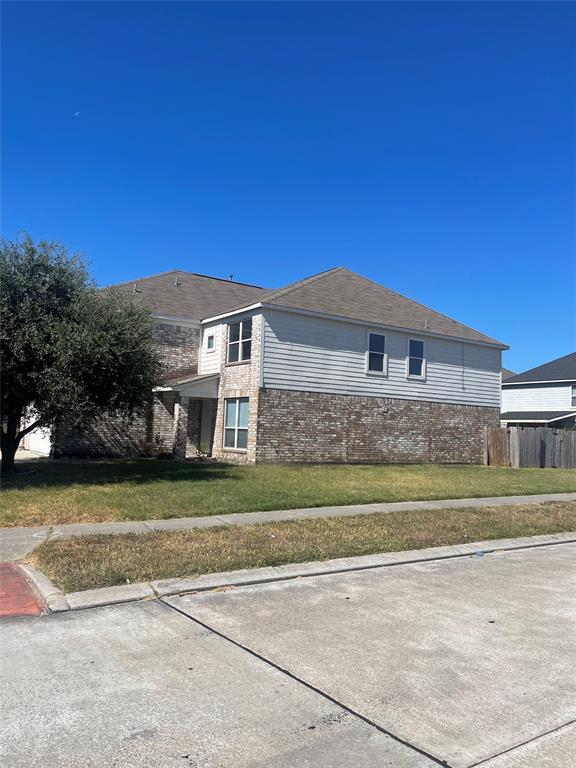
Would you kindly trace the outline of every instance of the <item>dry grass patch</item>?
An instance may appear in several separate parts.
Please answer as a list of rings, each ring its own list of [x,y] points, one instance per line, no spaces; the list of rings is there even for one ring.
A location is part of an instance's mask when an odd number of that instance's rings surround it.
[[[189,577],[207,573],[282,564],[429,547],[491,539],[515,537],[576,530],[576,502],[454,510],[401,512],[342,518],[332,518],[144,534],[106,535],[54,541],[41,544],[30,557],[30,561],[42,570],[65,592],[173,577]]]

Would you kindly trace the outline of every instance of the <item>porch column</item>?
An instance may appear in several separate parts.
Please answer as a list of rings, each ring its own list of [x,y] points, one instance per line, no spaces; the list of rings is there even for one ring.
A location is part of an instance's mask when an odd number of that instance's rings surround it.
[[[188,397],[184,396],[180,398],[180,402],[176,402],[174,408],[174,420],[175,424],[174,435],[173,454],[175,459],[182,461],[186,459],[187,441],[188,409],[189,401]]]

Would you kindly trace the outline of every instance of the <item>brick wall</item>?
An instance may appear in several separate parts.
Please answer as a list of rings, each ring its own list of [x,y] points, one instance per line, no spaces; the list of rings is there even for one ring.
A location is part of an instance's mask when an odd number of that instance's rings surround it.
[[[258,430],[255,457],[256,462],[284,462],[483,463],[484,426],[498,426],[499,410],[495,408],[381,398],[263,389],[258,398]]]
[[[226,364],[228,327],[224,326],[222,330],[220,383],[214,435],[213,456],[223,461],[239,463],[254,463],[256,455],[256,435],[258,415],[258,403],[260,379],[260,363],[262,320],[262,315],[254,315],[252,319],[252,338],[251,359],[248,363]],[[223,441],[225,399],[249,397],[248,447],[246,451],[240,451],[223,448]]]
[[[133,420],[129,421],[104,413],[90,428],[78,429],[62,422],[55,429],[54,456],[81,456],[110,457],[165,454],[172,452],[174,440],[174,405],[178,398],[177,392],[161,392],[155,394],[151,405]],[[171,371],[185,370],[191,372],[197,371],[200,329],[158,322],[154,329],[155,340],[165,369]],[[194,439],[194,425],[190,424],[190,437]],[[197,414],[193,408],[193,421]]]
[[[161,454],[171,453],[174,436],[174,405],[178,394],[170,392],[156,393],[149,406],[131,420],[124,419],[116,415],[102,414],[91,426],[79,429],[66,422],[59,422],[54,429],[54,456],[112,457],[155,456]]]
[[[199,328],[191,328],[158,322],[155,326],[154,335],[156,344],[162,361],[166,369],[170,371],[188,370],[197,372],[198,366],[199,342],[200,332]]]

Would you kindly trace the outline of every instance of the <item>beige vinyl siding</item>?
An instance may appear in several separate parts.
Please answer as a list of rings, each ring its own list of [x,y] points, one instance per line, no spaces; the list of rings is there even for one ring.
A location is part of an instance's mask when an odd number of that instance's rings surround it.
[[[553,411],[572,410],[571,399],[571,384],[552,384],[532,385],[527,384],[502,388],[502,411]]]
[[[263,385],[271,388],[352,394],[500,407],[500,350],[468,343],[389,331],[380,328],[268,309],[264,313],[264,340]],[[366,374],[365,358],[368,331],[385,334],[386,338],[387,376]],[[408,337],[424,340],[426,364],[426,380],[406,379],[406,363]]]
[[[216,322],[211,324],[203,326],[202,333],[201,348],[199,358],[199,374],[204,375],[219,373],[220,369],[222,327],[222,323]],[[207,352],[207,337],[214,333],[214,351]]]

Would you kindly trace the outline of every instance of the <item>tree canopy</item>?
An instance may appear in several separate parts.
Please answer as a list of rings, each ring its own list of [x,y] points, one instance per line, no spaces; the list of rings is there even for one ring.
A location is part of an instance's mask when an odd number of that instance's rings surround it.
[[[49,426],[60,418],[80,427],[89,424],[101,412],[118,413],[129,417],[149,400],[160,371],[160,365],[153,339],[152,317],[146,308],[132,301],[129,294],[97,289],[81,256],[69,254],[63,244],[43,241],[34,243],[30,236],[25,235],[14,241],[0,240],[0,342],[2,387],[0,401],[2,464],[3,472],[12,471],[14,454],[22,437],[37,426]]]

